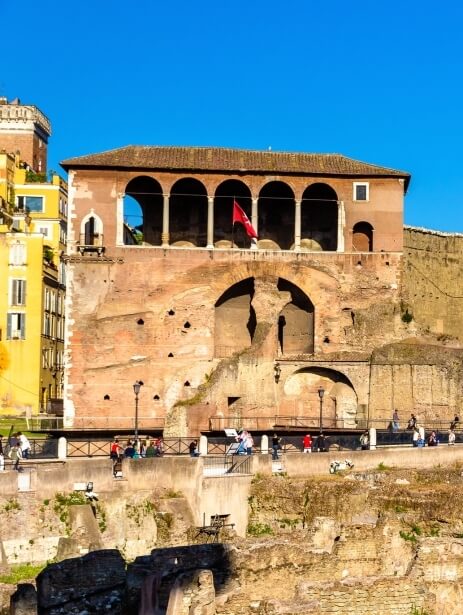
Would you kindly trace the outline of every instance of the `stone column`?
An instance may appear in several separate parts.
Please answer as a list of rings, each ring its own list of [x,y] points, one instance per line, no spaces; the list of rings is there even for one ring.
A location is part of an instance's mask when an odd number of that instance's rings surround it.
[[[269,444],[268,437],[267,435],[263,435],[261,438],[261,454],[268,454],[269,450]]]
[[[376,432],[376,428],[370,428],[369,431],[369,446],[370,450],[376,450],[377,436]]]
[[[208,206],[207,229],[207,249],[214,249],[214,199],[212,196],[208,196]]]
[[[296,198],[295,203],[295,224],[294,247],[294,251],[300,251],[301,235],[301,200]]]
[[[57,455],[59,460],[65,460],[67,457],[67,441],[65,437],[60,437],[58,440],[58,453]]]
[[[258,199],[254,197],[252,199],[252,205],[251,222],[254,229],[259,236],[258,221]],[[258,248],[257,244],[257,240],[253,239],[251,241],[251,250],[257,250]]]
[[[345,216],[345,210],[343,201],[338,201],[338,217],[337,240],[337,252],[344,252],[345,248],[344,238]]]
[[[163,215],[162,234],[161,238],[162,242],[162,247],[169,247],[169,195],[164,193],[163,198]]]
[[[123,231],[124,225],[123,213],[124,207],[124,194],[120,194],[117,196],[116,207],[116,245],[120,246],[124,244],[124,235]],[[104,236],[103,239],[104,242]]]
[[[199,441],[199,452],[201,456],[206,456],[208,453],[208,441],[207,436],[203,435],[201,435]]]

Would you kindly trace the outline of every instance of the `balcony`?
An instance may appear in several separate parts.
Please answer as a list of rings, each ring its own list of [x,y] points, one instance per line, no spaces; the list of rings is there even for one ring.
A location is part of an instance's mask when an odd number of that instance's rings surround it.
[[[94,233],[93,235],[83,234],[80,235],[79,242],[77,245],[77,249],[82,256],[85,253],[96,253],[100,256],[105,253],[104,238],[103,234]]]

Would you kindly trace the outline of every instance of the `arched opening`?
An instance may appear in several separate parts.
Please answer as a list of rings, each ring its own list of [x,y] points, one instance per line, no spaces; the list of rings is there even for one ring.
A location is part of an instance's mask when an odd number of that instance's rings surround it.
[[[101,219],[94,213],[92,208],[90,215],[89,213],[82,221],[80,230],[81,234],[80,243],[85,246],[103,246],[103,225]]]
[[[223,293],[215,305],[215,356],[220,357],[227,357],[250,346],[253,338],[256,326],[256,316],[251,303],[254,293],[254,278],[248,278],[232,286]]]
[[[207,210],[208,206],[207,197],[207,192],[203,184],[197,180],[190,178],[185,178],[176,182],[172,188],[170,196],[170,220],[169,224],[170,238],[171,245],[183,247],[205,247],[207,244]]]
[[[233,204],[235,200],[251,220],[252,201],[250,190],[243,182],[236,180],[227,180],[220,184],[215,192],[214,205],[214,244],[216,248],[228,248],[232,246],[232,236],[233,242],[236,246],[246,248],[250,247],[251,242],[241,224],[235,224],[232,231]]]
[[[352,245],[353,251],[360,252],[373,252],[373,228],[370,223],[364,222],[359,222],[354,225],[353,229],[352,240]]]
[[[320,386],[324,389],[322,409],[322,418],[323,428],[351,428],[356,426],[357,418],[357,395],[351,382],[344,374],[335,370],[319,367],[312,367],[298,370],[286,379],[284,386],[284,400],[282,400],[282,408],[295,409],[299,417],[310,417],[310,426],[319,428],[320,416],[320,399],[318,393]]]
[[[315,183],[308,187],[303,194],[301,206],[301,250],[310,250],[336,251],[337,247],[338,203],[338,198],[335,190],[328,185],[323,183]]]
[[[140,176],[133,179],[127,184],[124,197],[123,208],[123,216],[127,232],[124,233],[124,244],[130,244],[136,243],[138,244],[161,245],[163,202],[162,189],[159,183],[152,178],[145,176]]]
[[[280,352],[287,355],[290,354],[313,353],[314,349],[314,307],[312,303],[305,293],[295,285],[285,279],[279,278],[277,286],[278,290],[289,292],[291,296],[291,302],[285,306],[279,316],[278,327],[278,337]]]
[[[295,210],[294,193],[288,185],[282,182],[274,181],[267,184],[261,189],[258,202],[258,232],[259,238],[258,247],[264,249],[289,249],[294,241],[295,217]]]

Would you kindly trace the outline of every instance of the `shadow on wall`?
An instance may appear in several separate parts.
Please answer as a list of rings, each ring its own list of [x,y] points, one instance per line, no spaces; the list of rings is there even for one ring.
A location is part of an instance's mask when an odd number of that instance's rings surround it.
[[[196,545],[156,549],[149,555],[136,558],[133,562],[127,565],[119,551],[115,549],[97,550],[78,558],[67,559],[55,564],[48,565],[37,577],[37,599],[38,613],[45,615],[61,612],[71,612],[118,613],[126,615],[137,613],[154,613],[158,615],[166,612],[169,600],[181,586],[190,582],[198,571],[205,570],[212,571],[214,588],[211,583],[211,594],[218,594],[231,578],[231,567],[229,550],[225,544],[200,544]]]

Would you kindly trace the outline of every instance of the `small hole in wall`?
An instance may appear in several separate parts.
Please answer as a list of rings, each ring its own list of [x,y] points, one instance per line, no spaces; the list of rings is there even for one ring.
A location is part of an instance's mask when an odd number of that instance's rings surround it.
[[[389,261],[386,261],[385,264],[387,266],[391,265],[390,264]]]
[[[140,318],[137,322],[138,325],[144,325],[144,320]]]
[[[174,357],[173,353],[169,353],[168,356],[170,358]]]
[[[330,340],[328,336],[325,336],[323,342],[324,343],[329,344],[330,342]]]
[[[110,400],[110,396],[107,394],[105,395],[104,396],[104,400]]]
[[[153,400],[158,401],[160,400],[160,396],[156,394],[156,395],[153,396]]]
[[[191,386],[189,381],[186,381],[184,384],[185,387],[189,387]]]
[[[362,262],[360,261],[358,261],[357,264],[357,266],[362,266]]]
[[[174,310],[171,309],[167,312],[169,316],[171,316],[175,315],[175,314]]]
[[[185,322],[183,326],[184,326],[185,329],[187,329],[191,327],[191,325],[188,321],[186,322]]]

